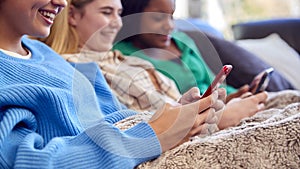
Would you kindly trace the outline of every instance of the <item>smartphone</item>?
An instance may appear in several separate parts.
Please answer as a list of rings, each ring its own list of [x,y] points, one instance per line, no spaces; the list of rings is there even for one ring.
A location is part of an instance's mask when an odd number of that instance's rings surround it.
[[[265,91],[265,90],[267,87],[271,76],[274,70],[271,66],[270,68],[268,68],[263,71],[256,76],[254,78],[250,85],[250,87],[249,91],[253,93],[254,94],[256,94],[260,92]]]
[[[209,96],[212,92],[216,90],[224,81],[228,75],[231,71],[233,67],[232,65],[224,65],[217,75],[216,76],[215,78],[208,88],[205,92],[201,97],[202,98]]]

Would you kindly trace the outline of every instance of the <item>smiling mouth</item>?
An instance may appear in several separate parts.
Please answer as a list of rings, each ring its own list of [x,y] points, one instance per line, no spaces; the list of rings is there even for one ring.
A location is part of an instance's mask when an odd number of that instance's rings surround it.
[[[39,10],[39,12],[43,17],[51,22],[53,22],[55,18],[56,14],[55,13],[43,10]]]

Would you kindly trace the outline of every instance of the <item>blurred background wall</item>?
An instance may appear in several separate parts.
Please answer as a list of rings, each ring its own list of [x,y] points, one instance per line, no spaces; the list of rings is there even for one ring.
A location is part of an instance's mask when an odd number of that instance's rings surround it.
[[[240,22],[255,20],[269,19],[276,18],[300,18],[300,0],[176,0],[176,10],[174,16],[176,18],[197,18],[208,23],[217,29],[222,32],[229,38],[231,37],[231,25]]]

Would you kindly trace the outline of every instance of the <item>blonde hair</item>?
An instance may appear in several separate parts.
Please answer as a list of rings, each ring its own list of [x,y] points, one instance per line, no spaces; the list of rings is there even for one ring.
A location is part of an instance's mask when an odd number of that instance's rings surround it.
[[[69,15],[69,5],[73,5],[76,8],[81,9],[87,4],[95,0],[68,0],[68,4],[69,4],[55,19],[54,23],[51,28],[51,31],[49,36],[45,38],[36,38],[39,40],[43,42],[49,46],[58,53],[60,54],[71,53],[75,53],[79,52],[79,38],[77,33],[74,27],[70,26],[68,21]]]

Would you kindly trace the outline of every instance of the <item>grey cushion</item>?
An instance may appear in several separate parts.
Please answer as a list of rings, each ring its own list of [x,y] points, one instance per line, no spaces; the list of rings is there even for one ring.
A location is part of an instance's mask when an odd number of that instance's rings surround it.
[[[265,69],[271,67],[269,65],[252,53],[240,47],[232,42],[227,40],[223,38],[217,37],[199,30],[182,30],[185,32],[194,40],[203,58],[214,73],[216,74],[224,64],[233,64],[234,68],[226,80],[226,83],[236,88],[238,88],[246,84],[250,84],[253,78],[259,73]],[[278,91],[288,89],[295,89],[288,80],[283,77],[280,73],[275,70],[271,77],[267,91]]]
[[[247,22],[240,23],[233,25],[232,24],[232,29],[234,37],[236,40],[243,39],[257,39],[265,37],[273,33],[275,33],[279,34],[281,38],[282,38],[299,53],[300,53],[300,35],[299,31],[300,27],[300,19],[298,18],[285,18],[283,19],[276,19],[262,20]]]
[[[249,84],[256,75],[265,69],[271,67],[269,65],[255,55],[229,41],[209,35],[206,35],[215,48],[223,64],[233,64],[234,68],[230,75],[227,79],[227,84],[237,88],[241,87],[244,84]],[[286,89],[294,89],[290,82],[283,77],[280,73],[275,70],[271,77],[269,85],[267,88],[268,91],[278,91]],[[205,48],[200,51],[205,55]]]

